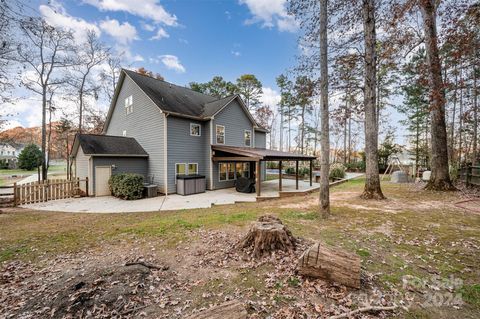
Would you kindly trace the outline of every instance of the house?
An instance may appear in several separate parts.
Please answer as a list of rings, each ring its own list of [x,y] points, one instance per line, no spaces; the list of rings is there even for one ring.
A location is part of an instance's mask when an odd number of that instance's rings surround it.
[[[7,143],[0,143],[0,166],[13,169],[17,167],[18,157],[18,156],[23,149],[23,145],[14,145]]]
[[[177,193],[177,176],[197,174],[205,176],[207,189],[212,190],[234,186],[237,177],[257,178],[257,192],[260,192],[260,180],[265,178],[265,160],[312,160],[312,157],[275,151],[266,149],[266,130],[257,124],[239,95],[234,95],[220,99],[157,79],[128,70],[122,69],[116,90],[108,112],[102,135],[77,135],[72,152],[74,176],[81,178],[89,177],[90,194],[101,195],[108,193],[108,177],[118,172],[137,172],[143,174],[146,180],[158,186],[159,191],[165,194]]]

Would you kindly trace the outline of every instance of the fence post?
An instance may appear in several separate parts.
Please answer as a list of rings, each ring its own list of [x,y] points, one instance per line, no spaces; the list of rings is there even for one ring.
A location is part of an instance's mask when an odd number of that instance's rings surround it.
[[[13,195],[14,207],[18,206],[17,205],[17,184],[15,181],[13,184]]]
[[[89,182],[88,175],[85,180],[86,182],[86,195],[88,198],[89,194]]]

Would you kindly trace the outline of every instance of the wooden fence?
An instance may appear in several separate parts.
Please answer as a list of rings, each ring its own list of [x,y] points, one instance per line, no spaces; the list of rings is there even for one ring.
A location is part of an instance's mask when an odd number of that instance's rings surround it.
[[[468,165],[470,166],[463,167],[460,169],[459,174],[459,179],[464,182],[468,186],[474,185],[476,186],[480,186],[480,166]]]
[[[72,180],[58,179],[54,179],[36,182],[21,184],[14,183],[13,186],[2,186],[1,189],[11,189],[11,192],[7,192],[3,191],[1,195],[3,197],[2,204],[5,206],[16,206],[26,204],[45,202],[51,200],[70,198],[78,196],[88,196],[88,178],[82,180],[78,178]],[[84,191],[80,189],[81,183],[85,183]]]

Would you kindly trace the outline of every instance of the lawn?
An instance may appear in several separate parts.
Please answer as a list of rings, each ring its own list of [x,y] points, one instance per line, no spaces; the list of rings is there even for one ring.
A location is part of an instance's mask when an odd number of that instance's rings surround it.
[[[480,310],[480,214],[457,208],[454,203],[460,199],[461,193],[442,193],[428,192],[412,185],[402,185],[385,182],[382,187],[388,200],[376,202],[362,200],[358,198],[363,186],[363,180],[359,179],[332,188],[332,216],[327,220],[320,219],[317,214],[318,192],[307,196],[255,203],[247,203],[203,209],[155,213],[111,214],[74,214],[18,210],[0,214],[0,261],[5,269],[11,269],[11,265],[21,265],[18,276],[24,278],[22,272],[49,273],[82,267],[85,271],[93,273],[105,265],[116,265],[138,256],[169,266],[168,283],[160,281],[159,285],[168,285],[168,290],[162,290],[171,303],[149,305],[146,317],[179,317],[177,303],[184,313],[220,302],[228,297],[241,300],[250,305],[249,314],[254,318],[267,317],[280,318],[303,314],[326,316],[361,306],[366,296],[373,303],[388,305],[395,303],[402,306],[393,313],[400,318],[476,318]],[[233,244],[247,231],[249,223],[266,213],[277,215],[291,230],[293,235],[358,254],[362,260],[362,290],[354,291],[297,276],[293,271],[295,260],[277,255],[258,263],[248,262],[231,252]],[[370,313],[385,317],[392,313]],[[155,292],[156,284],[151,284]],[[52,276],[57,281],[59,276]]]

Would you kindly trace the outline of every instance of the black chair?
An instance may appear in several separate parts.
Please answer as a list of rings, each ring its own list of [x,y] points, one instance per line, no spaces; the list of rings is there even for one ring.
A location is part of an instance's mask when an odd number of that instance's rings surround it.
[[[237,192],[246,193],[254,193],[255,191],[255,181],[245,177],[240,177],[238,178],[237,179],[235,185]]]

